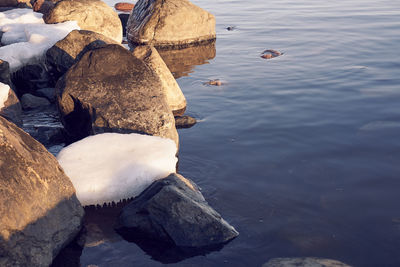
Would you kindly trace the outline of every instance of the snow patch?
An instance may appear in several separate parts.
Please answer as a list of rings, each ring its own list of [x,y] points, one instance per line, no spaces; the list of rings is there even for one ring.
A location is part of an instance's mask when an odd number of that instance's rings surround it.
[[[9,93],[10,88],[9,85],[5,84],[0,82],[0,108],[1,110],[4,106],[4,103],[7,101]]]
[[[137,196],[155,180],[167,177],[171,173],[175,173],[177,160],[176,155],[177,150],[174,141],[160,137],[137,134],[127,134],[105,133],[88,137],[70,145],[61,150],[57,157],[60,164],[63,168],[65,172],[70,178],[76,190],[78,198],[83,205],[91,205],[107,203]]]
[[[13,73],[15,71],[24,65],[36,62],[41,60],[48,49],[54,45],[58,41],[64,38],[70,32],[76,29],[80,29],[76,21],[71,21],[55,24],[45,24],[42,18],[42,14],[34,12],[30,9],[13,9],[11,10],[0,13],[0,31],[4,32],[1,41],[4,46],[0,47],[0,59],[7,61],[10,65],[10,69]]]

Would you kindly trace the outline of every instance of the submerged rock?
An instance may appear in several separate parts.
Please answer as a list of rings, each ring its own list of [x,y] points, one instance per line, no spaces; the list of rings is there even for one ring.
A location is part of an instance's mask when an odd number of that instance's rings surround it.
[[[0,233],[0,266],[49,266],[59,251],[73,239],[80,229],[83,215],[83,210],[75,195],[75,190],[72,184],[59,165],[56,159],[40,144],[27,134],[13,124],[0,117]]]
[[[50,101],[43,97],[38,97],[31,94],[24,94],[21,98],[21,104],[23,109],[26,110],[32,109],[44,106],[47,106],[51,104]]]
[[[261,267],[350,267],[352,266],[346,264],[339,261],[328,259],[309,257],[305,257],[307,258],[275,258],[270,260]]]
[[[118,43],[122,43],[122,26],[117,14],[112,8],[102,1],[98,0],[61,0],[50,10],[45,14],[43,18],[46,23],[51,24],[67,21],[77,21],[79,26],[83,30],[88,30],[100,33],[114,40]]]
[[[119,45],[107,45],[106,47],[89,51],[60,78],[56,86],[59,107],[61,118],[66,130],[73,138],[77,140],[92,134],[107,132],[129,133],[133,132],[170,138],[178,145],[179,141],[172,112],[166,101],[159,78],[144,62],[134,56],[127,50]]]
[[[181,116],[175,117],[175,124],[177,129],[184,128],[190,128],[194,126],[197,122],[198,121],[194,118],[187,115],[183,116]]]
[[[8,120],[14,123],[19,126],[23,125],[22,124],[21,114],[22,110],[21,109],[21,105],[14,91],[10,88],[8,84],[0,83],[0,115],[4,117]]]
[[[133,50],[133,54],[138,58],[144,61],[158,76],[162,84],[162,89],[166,97],[166,101],[172,110],[175,117],[184,114],[186,107],[186,100],[180,88],[175,79],[155,48],[150,46],[138,46]]]
[[[207,203],[196,185],[191,181],[178,174],[172,174],[166,178],[156,181],[124,208],[119,217],[116,229],[124,235],[129,235],[134,239],[148,239],[159,240],[166,243],[171,243],[179,247],[189,247],[194,248],[214,246],[225,243],[238,236],[238,232],[230,225],[212,208]]]
[[[215,20],[214,16],[206,11],[186,0],[139,0],[136,4],[130,16],[127,27],[127,37],[131,45],[140,44],[149,44],[158,47],[172,47],[176,46],[181,47],[204,42],[208,42],[216,39],[215,24]]]

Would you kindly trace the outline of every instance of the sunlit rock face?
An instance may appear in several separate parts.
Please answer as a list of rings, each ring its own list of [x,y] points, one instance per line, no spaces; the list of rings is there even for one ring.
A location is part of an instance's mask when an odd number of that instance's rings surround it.
[[[187,0],[139,0],[136,4],[129,18],[127,26],[127,36],[128,40],[132,46],[139,44],[150,44],[156,47],[182,47],[198,43],[207,42],[216,38],[215,25],[215,19],[213,15],[204,10]]]
[[[81,228],[81,222],[84,211],[75,195],[75,190],[70,180],[65,174],[55,158],[39,143],[13,124],[0,117],[0,266],[49,266],[53,259],[62,248],[74,238]]]
[[[62,0],[56,4],[53,8],[46,13],[43,18],[46,23],[50,24],[59,23],[65,21],[77,21],[79,26],[83,30],[87,30],[100,33],[120,43],[122,42],[122,24],[116,12],[112,8],[102,1],[98,0]]]

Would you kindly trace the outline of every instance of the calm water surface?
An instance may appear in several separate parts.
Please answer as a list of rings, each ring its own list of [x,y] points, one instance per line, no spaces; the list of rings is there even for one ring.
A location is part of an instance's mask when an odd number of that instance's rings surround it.
[[[240,231],[240,236],[227,245],[220,251],[190,258],[174,264],[180,266],[259,266],[273,257],[315,256],[336,259],[355,266],[400,266],[400,1],[364,1],[276,0],[222,1],[196,0],[192,2],[215,14],[217,23],[216,56],[205,64],[183,70],[178,81],[188,101],[188,114],[201,120],[194,128],[180,130],[180,173],[198,183],[209,203]],[[83,267],[93,263],[99,266],[155,266],[162,265],[134,244],[117,238],[110,238],[105,242],[94,243],[84,248],[80,260]],[[283,56],[270,60],[260,59],[260,53],[266,49],[274,49],[284,52]],[[227,82],[223,87],[207,86],[202,82],[218,78]],[[234,31],[226,31],[227,26],[236,26]]]

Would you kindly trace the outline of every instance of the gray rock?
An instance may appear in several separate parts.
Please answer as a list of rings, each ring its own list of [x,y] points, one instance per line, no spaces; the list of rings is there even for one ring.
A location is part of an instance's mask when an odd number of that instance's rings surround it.
[[[307,258],[275,258],[270,260],[261,267],[351,267],[351,266],[341,262],[335,260],[319,258],[309,257],[305,257]]]
[[[22,126],[22,120],[21,115],[22,111],[20,102],[14,91],[10,88],[7,99],[4,103],[4,105],[0,110],[0,115],[19,126]]]
[[[46,13],[43,18],[46,24],[52,24],[72,20],[76,21],[81,29],[96,32],[102,34],[114,40],[118,43],[122,43],[122,24],[116,12],[112,8],[102,1],[98,0],[62,0],[55,4],[55,6]]]
[[[9,63],[0,59],[0,82],[6,84],[11,85],[10,72]],[[0,35],[0,39],[1,41],[1,37]]]
[[[35,94],[35,91],[42,88],[54,87],[56,80],[52,79],[48,72],[47,67],[44,63],[38,63],[36,64],[30,64],[24,66],[14,73],[13,73],[11,78],[16,90],[17,95],[20,97],[26,93]]]
[[[126,28],[129,17],[129,14],[121,13],[118,15],[121,21],[123,32],[123,36],[126,36]]]
[[[164,95],[161,82],[155,73],[142,61],[135,57],[127,50],[119,45],[107,45],[106,47],[89,51],[60,78],[56,86],[58,98],[58,104],[63,124],[66,130],[73,138],[78,139],[94,134],[106,132],[114,132],[127,133],[132,132],[160,136],[174,140],[178,146],[179,140],[173,115]]]
[[[52,104],[46,98],[40,97],[35,96],[30,94],[24,94],[21,98],[21,104],[23,109],[25,110],[34,109],[39,107],[46,106]]]
[[[98,46],[108,44],[116,44],[115,41],[101,34],[92,31],[80,30],[74,30],[68,34],[65,38],[59,41],[46,52],[46,63],[48,67],[50,72],[54,78],[56,80],[68,70],[75,62],[80,57],[86,52]]]
[[[54,103],[56,101],[55,88],[41,88],[43,89],[39,89],[35,92],[37,96],[41,97],[45,97],[47,99],[52,103]]]
[[[187,115],[183,116],[175,117],[175,124],[177,129],[186,128],[190,128],[194,126],[197,122],[196,119]]]
[[[209,42],[216,39],[215,24],[215,20],[214,16],[206,11],[186,0],[139,0],[136,4],[129,18],[127,25],[127,38],[131,45],[140,44],[148,44],[157,47],[182,47],[198,43]]]
[[[117,230],[146,238],[160,240],[168,243],[172,243],[179,247],[201,247],[214,246],[220,244],[225,243],[238,236],[238,232],[230,225],[213,209],[207,203],[196,185],[191,181],[178,174],[172,174],[166,178],[156,181],[124,208],[120,214],[116,228]]]
[[[0,117],[0,233],[0,266],[49,266],[54,258],[61,249],[73,239],[80,229],[84,211],[76,197],[74,187],[59,165],[56,159],[39,143],[13,124]]]

